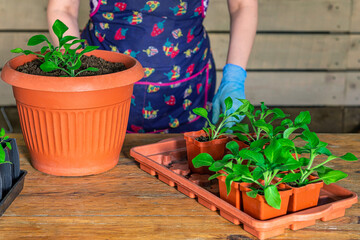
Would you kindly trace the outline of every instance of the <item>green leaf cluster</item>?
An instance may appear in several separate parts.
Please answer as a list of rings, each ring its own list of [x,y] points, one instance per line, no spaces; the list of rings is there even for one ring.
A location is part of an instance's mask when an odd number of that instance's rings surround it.
[[[246,194],[251,197],[256,197],[259,192],[263,193],[268,204],[279,210],[281,203],[280,195],[277,188],[280,183],[292,182],[300,178],[300,173],[292,173],[287,175],[280,181],[274,181],[279,172],[296,169],[299,165],[290,152],[290,148],[294,145],[292,141],[288,139],[274,139],[263,148],[263,147],[244,148],[240,150],[238,145],[234,140],[227,143],[226,147],[231,153],[224,156],[223,159],[217,161],[212,158],[212,156],[206,153],[202,153],[198,155],[192,160],[195,167],[209,166],[209,170],[217,172],[208,179],[213,179],[219,176],[226,176],[225,182],[228,194],[230,193],[232,182],[249,182],[259,186]]]
[[[262,139],[287,138],[295,131],[299,129],[308,129],[308,125],[311,121],[311,117],[308,111],[301,112],[294,121],[288,119],[289,115],[284,113],[281,109],[277,108],[269,109],[262,101],[260,110],[255,110],[255,108],[248,100],[244,99],[239,99],[242,103],[248,105],[247,111],[242,112],[249,120],[250,124],[247,124],[239,122],[234,125],[231,129],[240,141],[245,141],[253,142]],[[274,128],[274,121],[282,120],[280,125]]]
[[[64,23],[57,19],[54,23],[52,27],[53,32],[57,36],[59,44],[57,47],[53,46],[46,36],[42,35],[42,34],[31,37],[28,41],[27,46],[35,46],[42,43],[46,44],[41,48],[40,52],[33,52],[29,50],[24,50],[20,48],[16,48],[11,50],[11,52],[16,53],[22,53],[26,55],[32,54],[36,55],[41,62],[40,69],[45,72],[50,72],[58,69],[62,71],[67,74],[65,76],[75,77],[83,72],[88,71],[98,71],[98,69],[93,67],[88,68],[83,70],[79,70],[81,66],[81,58],[84,54],[92,51],[98,48],[98,46],[86,46],[83,50],[81,44],[85,42],[85,40],[81,40],[74,36],[64,36],[64,33],[69,29]]]
[[[239,120],[242,112],[246,112],[248,107],[249,107],[248,103],[243,104],[237,109],[232,113],[229,113],[229,111],[232,107],[233,105],[233,101],[231,97],[227,97],[224,102],[225,104],[225,108],[223,111],[219,116],[220,119],[222,119],[217,125],[213,124],[210,120],[208,116],[208,112],[207,109],[201,107],[193,109],[193,112],[197,115],[202,117],[206,119],[208,124],[208,127],[204,127],[203,129],[206,133],[210,140],[213,140],[218,138],[226,132],[229,128],[225,126],[226,124],[232,122],[230,121],[231,117],[233,117],[237,120]]]
[[[329,184],[334,183],[348,176],[347,174],[339,170],[335,170],[324,165],[336,159],[339,159],[347,161],[357,161],[358,159],[355,155],[351,153],[347,153],[341,156],[333,155],[327,147],[329,143],[321,142],[316,133],[309,130],[305,130],[301,134],[296,137],[301,138],[306,143],[301,146],[295,146],[290,150],[295,153],[295,157],[300,166],[296,169],[300,174],[301,177],[295,181],[298,186],[303,186],[313,182],[324,181],[325,184]],[[309,176],[315,174],[319,177],[313,180],[309,180]],[[322,159],[324,156],[325,160],[315,163],[315,158]],[[321,158],[317,157],[321,156]]]
[[[5,148],[11,149],[12,148],[10,143],[11,142],[5,141],[9,139],[8,135],[7,137],[5,131],[3,128],[1,128],[0,133],[0,164],[9,163],[11,162],[5,161],[6,152]]]
[[[335,159],[341,159],[347,161],[355,161],[358,159],[351,153],[347,153],[342,156],[334,156],[327,147],[327,143],[321,141],[315,133],[309,130],[308,125],[311,121],[311,117],[308,111],[301,112],[293,121],[287,118],[289,116],[279,109],[269,109],[263,102],[261,105],[261,110],[255,111],[253,105],[247,100],[241,100],[244,106],[237,114],[245,115],[250,121],[250,125],[239,123],[230,129],[236,131],[241,141],[251,141],[251,143],[247,148],[239,149],[238,143],[234,141],[227,142],[226,147],[230,153],[225,155],[222,159],[214,159],[209,153],[201,153],[192,160],[193,164],[196,168],[206,166],[212,171],[217,172],[208,179],[210,180],[222,176],[226,176],[225,182],[228,194],[230,193],[232,182],[246,182],[258,185],[246,194],[251,197],[256,197],[258,193],[262,193],[270,206],[279,209],[281,205],[281,200],[278,188],[280,183],[286,183],[295,182],[299,187],[313,182],[322,181],[326,184],[333,183],[348,176],[346,173],[326,167],[325,164]],[[320,163],[314,164],[315,158],[322,155],[327,158]],[[280,126],[274,127],[274,121],[278,119],[282,120]],[[318,178],[314,180],[309,180],[310,174],[317,174]],[[294,138],[294,130],[303,129],[302,134],[297,134]],[[299,137],[304,141],[296,141]]]

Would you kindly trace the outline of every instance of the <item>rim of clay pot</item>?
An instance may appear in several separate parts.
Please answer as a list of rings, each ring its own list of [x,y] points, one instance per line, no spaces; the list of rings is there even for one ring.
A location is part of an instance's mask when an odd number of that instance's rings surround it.
[[[125,64],[126,70],[118,72],[96,76],[72,77],[58,77],[33,75],[20,72],[15,70],[19,66],[25,63],[36,59],[36,55],[23,55],[15,57],[10,60],[5,64],[1,73],[1,78],[7,83],[13,86],[26,89],[57,92],[82,92],[98,90],[102,90],[120,87],[132,84],[141,79],[144,75],[144,71],[140,63],[133,57],[120,53],[102,50],[95,50],[84,55],[90,56],[93,55],[102,58],[107,61],[114,62],[121,62]],[[99,81],[99,76],[101,76],[101,81]]]

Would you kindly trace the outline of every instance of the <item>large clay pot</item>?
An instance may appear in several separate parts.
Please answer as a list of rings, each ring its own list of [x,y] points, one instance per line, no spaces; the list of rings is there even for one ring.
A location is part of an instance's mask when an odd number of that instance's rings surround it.
[[[205,136],[206,134],[204,130],[197,131],[189,132],[184,133],[184,137],[186,141],[187,157],[188,162],[190,170],[194,173],[205,174],[213,174],[214,172],[209,171],[207,167],[195,168],[191,160],[201,153],[208,153],[212,156],[214,160],[221,160],[225,153],[226,144],[229,140],[227,136],[223,135],[219,138],[211,141],[205,142],[201,142],[196,140],[196,138],[201,136]]]
[[[86,55],[93,55],[114,62],[123,62],[127,69],[116,73],[87,77],[53,77],[25,74],[14,70],[19,66],[36,58],[32,55],[15,57],[5,64],[1,74],[2,79],[13,86],[13,91],[17,104],[23,135],[31,156],[31,163],[38,170],[52,175],[69,176],[80,176],[101,173],[114,167],[117,163],[125,135],[134,83],[143,77],[143,69],[139,62],[133,58],[124,54],[100,50],[96,50]]]

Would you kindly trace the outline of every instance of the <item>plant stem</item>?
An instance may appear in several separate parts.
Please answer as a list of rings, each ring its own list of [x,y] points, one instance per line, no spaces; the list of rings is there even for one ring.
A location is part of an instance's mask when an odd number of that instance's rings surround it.
[[[319,179],[315,179],[313,180],[308,182],[308,184],[321,181],[323,179],[317,178]]]
[[[307,171],[302,177],[301,176],[300,183],[304,183],[305,180],[310,176],[313,171],[309,170],[311,171]]]
[[[264,186],[265,188],[268,187],[269,183],[269,177],[270,179],[269,172],[267,171],[265,172],[264,173]]]
[[[265,186],[263,185],[259,182],[258,181],[251,178],[246,177],[242,177],[246,180],[252,181],[252,182],[257,184],[264,189]]]
[[[317,168],[325,164],[330,161],[335,159],[336,158],[330,159],[332,158],[329,158],[323,162],[312,168],[312,170]]]
[[[310,161],[308,165],[307,169],[310,170],[313,162],[315,158],[314,154],[314,150],[312,148],[310,151]]]

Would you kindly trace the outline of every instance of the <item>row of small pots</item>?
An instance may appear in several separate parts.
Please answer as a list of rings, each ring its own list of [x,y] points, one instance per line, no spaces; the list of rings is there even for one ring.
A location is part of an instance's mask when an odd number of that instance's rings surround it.
[[[231,186],[231,191],[229,195],[227,194],[224,176],[218,177],[219,183],[220,198],[226,201],[232,205],[248,214],[256,219],[265,220],[306,209],[317,206],[321,189],[323,186],[323,182],[317,182],[301,187],[292,187],[286,184],[279,184],[279,191],[281,198],[281,205],[280,209],[276,209],[268,205],[263,195],[258,194],[255,198],[249,197],[246,193],[250,191],[251,183],[240,182],[233,182]]]
[[[253,217],[261,220],[265,220],[287,214],[289,212],[294,212],[312,207],[317,205],[321,188],[323,187],[323,182],[317,182],[301,187],[292,187],[286,184],[280,184],[279,187],[281,199],[281,209],[275,209],[267,204],[263,195],[257,195],[255,199],[250,197],[245,193],[250,191],[251,183],[245,183],[233,182],[231,186],[231,190],[228,196],[225,183],[225,176],[218,177],[219,183],[220,198]],[[195,168],[192,162],[192,159],[201,153],[207,152],[215,159],[220,159],[224,156],[227,143],[231,140],[235,140],[239,144],[240,149],[248,146],[246,143],[236,140],[230,136],[224,136],[221,138],[210,141],[201,142],[196,139],[207,134],[202,130],[199,131],[189,132],[184,133],[184,137],[186,141],[187,157],[190,170],[195,173],[204,174],[214,174],[206,167]]]

